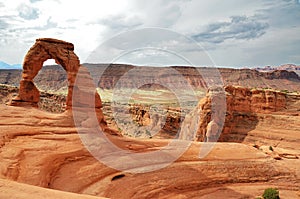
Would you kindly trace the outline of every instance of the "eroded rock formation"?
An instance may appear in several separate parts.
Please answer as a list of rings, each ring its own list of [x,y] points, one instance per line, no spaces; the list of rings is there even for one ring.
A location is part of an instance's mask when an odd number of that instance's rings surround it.
[[[12,195],[18,195],[31,190],[31,192],[23,198],[36,198],[40,192],[37,188],[31,187],[27,188],[19,184],[11,188],[7,186],[14,184],[8,182],[14,181],[31,185],[69,192],[112,198],[213,198],[255,198],[256,195],[260,195],[266,187],[278,187],[281,194],[285,192],[292,194],[289,198],[296,198],[299,191],[299,169],[295,168],[299,165],[299,159],[290,160],[285,164],[285,158],[280,161],[275,160],[254,147],[236,143],[217,143],[212,151],[205,158],[199,159],[199,151],[204,144],[193,142],[188,150],[177,160],[163,169],[147,173],[133,174],[113,169],[96,160],[86,149],[80,139],[76,129],[72,124],[72,117],[66,112],[62,114],[52,114],[32,108],[15,107],[0,105],[0,178],[5,180],[0,180],[0,198],[12,198]],[[138,153],[148,152],[161,149],[169,144],[169,140],[147,139],[130,139],[122,137],[109,136],[113,143],[126,150]],[[42,192],[50,196],[54,194],[53,198],[65,198],[58,193]],[[114,157],[115,150],[104,152],[105,157]],[[149,161],[145,168],[155,166],[153,162]],[[120,158],[115,160],[122,164],[128,164]],[[77,197],[66,193],[66,198],[75,198]]]
[[[189,135],[189,129],[186,129],[181,132],[181,138],[190,140],[205,141],[230,141],[239,142],[243,141],[245,133],[255,128],[259,121],[258,114],[270,114],[285,109],[287,105],[287,97],[285,93],[272,90],[254,89],[244,88],[242,87],[229,86],[225,87],[226,97],[226,104],[219,103],[221,102],[215,104],[216,107],[212,110],[213,102],[219,99],[223,91],[209,90],[205,98],[200,101],[197,108],[191,114],[191,118],[195,118],[195,115],[200,115],[199,118],[198,129],[196,135]],[[222,114],[223,106],[226,107],[226,116]],[[211,117],[214,112],[214,118]],[[191,123],[193,121],[187,121]]]
[[[65,111],[66,103],[66,98],[64,95],[60,94],[54,94],[41,91],[40,94],[40,100],[38,104],[39,109],[49,112],[54,113],[61,113]],[[9,104],[12,98],[14,98],[19,92],[19,88],[14,86],[4,85],[0,85],[0,103],[5,104]]]
[[[36,107],[39,101],[40,97],[40,93],[34,84],[33,80],[38,73],[41,69],[45,61],[49,59],[54,59],[57,64],[61,65],[67,74],[68,84],[68,94],[66,102],[66,109],[70,109],[72,106],[72,96],[77,73],[78,73],[80,66],[80,62],[78,57],[74,52],[74,44],[60,40],[49,38],[36,39],[36,43],[30,48],[24,59],[23,66],[22,79],[20,82],[20,88],[18,96],[12,100],[11,105],[20,106],[26,106],[28,105]],[[101,101],[99,95],[96,93],[95,108],[101,108]],[[83,75],[85,76],[86,71]]]
[[[242,142],[246,136],[248,132],[254,130],[258,124],[274,114],[283,114],[300,115],[299,108],[298,113],[296,104],[299,95],[277,91],[270,89],[252,89],[235,86],[227,86],[223,89],[210,89],[206,96],[199,101],[196,110],[184,112],[183,107],[170,107],[166,106],[160,114],[156,109],[155,114],[151,113],[148,105],[138,104],[133,104],[129,106],[129,113],[132,115],[122,115],[121,113],[128,109],[124,106],[120,106],[119,110],[115,110],[118,114],[118,118],[123,118],[126,128],[122,129],[124,133],[128,133],[131,128],[135,125],[129,125],[131,120],[137,123],[137,126],[142,129],[144,126],[151,127],[153,123],[160,127],[159,133],[155,134],[154,138],[172,138],[177,137],[177,133],[180,131],[179,137],[186,140],[209,141],[223,141]],[[146,132],[139,131],[139,135],[132,134],[133,137],[148,137]],[[157,114],[161,118],[165,117],[165,120],[156,120],[155,115]],[[109,122],[114,119],[107,117]],[[293,104],[294,108],[288,107]],[[212,111],[212,103],[214,107]],[[124,121],[126,117],[128,121]]]
[[[227,105],[229,110],[234,111],[244,112],[261,113],[268,113],[275,112],[281,110],[286,107],[286,95],[285,93],[272,90],[268,89],[253,89],[238,87],[231,86],[227,86],[225,89],[227,93]]]

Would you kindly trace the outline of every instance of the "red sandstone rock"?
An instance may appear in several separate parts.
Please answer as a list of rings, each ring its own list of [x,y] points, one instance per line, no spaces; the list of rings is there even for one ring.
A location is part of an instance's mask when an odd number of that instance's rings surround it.
[[[277,161],[253,147],[242,144],[232,143],[217,143],[211,152],[204,158],[200,159],[198,155],[202,143],[193,142],[188,150],[177,160],[166,168],[148,173],[133,174],[115,170],[96,160],[84,147],[73,124],[71,115],[67,112],[60,114],[52,114],[31,108],[15,107],[0,105],[0,198],[18,198],[19,193],[23,198],[80,198],[80,196],[68,193],[62,193],[54,190],[112,198],[225,198],[237,198],[248,197],[252,198],[262,193],[265,187],[274,186],[278,187],[281,193],[288,193],[287,198],[296,198],[299,185],[299,175],[294,173],[299,159],[281,160]],[[170,140],[146,139],[131,139],[108,135],[109,139],[123,149],[138,153],[147,152],[160,149],[168,144]],[[10,182],[8,180],[39,186],[37,187]],[[106,156],[113,156],[114,151],[107,151]],[[152,161],[144,167],[155,166]],[[40,187],[55,189],[48,191]],[[120,164],[127,164],[117,158]],[[90,198],[83,195],[82,198]]]
[[[60,191],[51,189],[47,189],[36,186],[28,185],[29,184],[17,183],[18,182],[2,179],[0,179],[0,198],[7,199],[5,198],[14,199],[25,199],[29,198],[34,199],[83,199],[99,199],[103,198],[104,199],[103,197],[98,197],[81,194],[78,194]]]
[[[68,91],[67,104],[68,109],[71,105],[72,101],[72,97],[70,94],[73,88],[75,80],[79,67],[79,60],[74,51],[74,45],[70,43],[64,41],[48,38],[43,38],[41,39],[37,39],[36,42],[30,49],[24,58],[22,78],[20,85],[20,91],[18,97],[12,101],[12,105],[20,105],[24,102],[36,104],[39,100],[39,91],[35,86],[33,82],[34,77],[38,74],[42,67],[44,62],[49,59],[54,59],[56,63],[61,65],[67,72],[69,87]]]
[[[240,125],[244,125],[245,130],[252,127],[250,126],[255,126],[258,122],[257,114],[270,114],[285,109],[287,105],[287,98],[285,93],[271,90],[256,89],[242,88],[244,87],[227,86],[224,91],[209,90],[205,98],[200,101],[197,108],[191,114],[190,118],[194,118],[198,113],[199,115],[198,129],[196,135],[188,135],[191,130],[182,128],[180,138],[189,140],[208,141],[206,140],[215,141],[224,141],[228,141],[227,135],[231,133],[232,134],[235,128]],[[222,102],[222,97],[226,95],[226,101]],[[185,125],[189,125],[193,121],[189,120]],[[224,111],[226,111],[226,117],[224,112]],[[220,133],[221,137],[219,138]]]
[[[102,103],[99,95],[96,90],[93,80],[89,72],[85,67],[80,65],[79,60],[74,51],[74,45],[64,41],[48,38],[41,39],[37,39],[35,44],[30,49],[24,59],[22,76],[23,78],[20,83],[19,95],[13,99],[10,104],[14,106],[30,106],[37,107],[40,97],[40,93],[34,84],[33,80],[43,66],[43,62],[49,59],[54,59],[56,63],[61,65],[67,73],[68,83],[68,93],[66,101],[66,109],[74,111],[71,113],[77,114],[77,119],[76,121],[79,126],[83,125],[87,128],[87,125],[96,126],[100,125],[101,129],[109,134],[118,135],[119,133],[108,128],[101,109]],[[93,112],[96,118],[92,124],[88,118]]]
[[[20,86],[19,98],[23,101],[29,102],[38,103],[39,101],[40,94],[38,89],[37,89],[32,81],[22,80],[21,79]]]
[[[74,52],[74,44],[60,40],[49,38],[36,39],[36,43],[30,48],[24,59],[22,77],[23,78],[20,83],[20,90],[18,96],[12,100],[11,105],[22,106],[30,104],[36,107],[39,100],[39,90],[35,86],[33,82],[34,77],[38,74],[42,67],[44,62],[49,59],[54,59],[56,63],[62,66],[67,73],[68,85],[68,94],[66,102],[67,107],[65,108],[70,109],[72,106],[72,100],[73,88],[75,83],[76,77],[80,67],[80,62],[78,58]],[[93,89],[92,93],[86,89],[85,90],[81,90],[81,92],[86,92],[81,95],[87,97],[91,94],[95,96],[95,104],[94,102],[96,108],[101,108],[101,100],[98,94]],[[85,82],[90,82],[91,78],[89,73],[86,69],[82,69],[79,75],[80,76],[87,79]],[[91,87],[88,89],[92,89],[96,87]],[[90,86],[85,83],[86,87]],[[81,100],[88,103],[89,101]]]

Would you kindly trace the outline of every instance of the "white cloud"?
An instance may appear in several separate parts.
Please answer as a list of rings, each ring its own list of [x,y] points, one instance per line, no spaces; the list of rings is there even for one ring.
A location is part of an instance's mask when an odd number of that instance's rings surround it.
[[[38,9],[32,7],[25,4],[20,4],[22,5],[19,5],[17,9],[19,13],[19,16],[24,19],[27,20],[33,20],[38,18],[39,17],[39,13]]]
[[[75,51],[82,61],[85,61],[89,54],[101,43],[117,34],[133,29],[147,27],[158,27],[171,29],[187,36],[192,36],[205,47],[217,65],[233,65],[237,66],[267,64],[281,64],[287,61],[300,64],[298,53],[300,49],[298,36],[300,23],[300,6],[296,0],[228,0],[224,1],[216,0],[205,1],[191,0],[154,0],[150,1],[130,0],[112,0],[108,1],[88,0],[83,1],[57,0],[48,1],[44,0],[30,0],[8,1],[0,0],[0,60],[10,63],[21,63],[24,55],[30,46],[34,43],[36,38],[43,37],[52,37],[69,41],[75,44]],[[174,43],[170,40],[160,41],[162,46],[166,46],[170,49],[172,45],[175,50],[181,49],[182,53],[193,57],[197,60],[197,52],[184,42]],[[127,41],[133,46],[137,46],[142,40],[153,41],[155,35],[145,35],[136,36]],[[122,47],[122,44],[116,43],[116,47]]]

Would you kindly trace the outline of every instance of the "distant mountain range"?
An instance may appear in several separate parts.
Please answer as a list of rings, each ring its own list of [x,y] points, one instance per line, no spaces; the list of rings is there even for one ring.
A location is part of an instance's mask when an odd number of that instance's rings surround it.
[[[294,71],[300,78],[300,66],[298,66],[294,64],[283,64],[285,65],[277,66],[269,66],[261,67],[253,68],[256,70],[262,72],[269,72],[279,70]]]
[[[22,69],[22,65],[20,64],[15,64],[11,65],[2,61],[0,61],[0,69]]]
[[[89,71],[94,79],[98,79],[97,86],[102,89],[114,89],[116,85],[125,88],[136,88],[136,85],[143,85],[143,88],[153,88],[162,89],[160,85],[148,83],[151,82],[157,82],[154,80],[158,78],[162,82],[176,82],[177,89],[186,89],[186,83],[192,86],[195,90],[207,88],[205,77],[210,76],[215,73],[215,69],[202,67],[197,69],[193,67],[172,66],[172,71],[168,70],[169,67],[143,67],[121,64],[111,64],[108,68],[106,64],[83,64]],[[296,70],[278,70],[262,71],[251,69],[217,68],[220,74],[224,85],[228,85],[241,86],[249,88],[273,88],[279,90],[300,91],[300,76],[296,74]],[[61,66],[55,65],[49,65],[43,67],[39,74],[35,77],[34,81],[38,88],[45,91],[63,92],[67,90],[68,85],[67,80],[67,74]],[[0,70],[0,84],[5,84],[19,86],[22,70],[20,69],[16,70],[7,69],[3,70]],[[185,78],[184,82],[181,77]]]
[[[251,68],[252,69],[254,69],[263,72],[279,70],[283,70],[292,71],[296,72],[299,76],[300,72],[300,66],[298,66],[294,64],[283,64],[285,65],[275,66],[267,66]],[[22,64],[9,64],[5,62],[1,61],[0,62],[0,69],[22,69]],[[222,68],[233,68],[231,67],[219,67]],[[236,69],[239,69],[237,68],[233,67]]]
[[[300,71],[300,66],[298,66],[294,64],[283,64],[285,65],[277,66],[271,66],[259,67],[253,68],[260,71],[268,71],[281,70],[296,71]]]

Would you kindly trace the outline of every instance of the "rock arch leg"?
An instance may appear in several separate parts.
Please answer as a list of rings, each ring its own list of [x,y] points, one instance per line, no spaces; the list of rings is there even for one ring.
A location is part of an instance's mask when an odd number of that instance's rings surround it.
[[[22,79],[20,82],[20,88],[18,96],[11,100],[10,105],[17,106],[30,106],[37,107],[38,101],[39,103],[40,93],[34,84],[33,80],[38,73],[41,69],[45,61],[49,59],[54,59],[56,63],[62,66],[67,73],[68,81],[68,93],[66,102],[67,106],[66,109],[71,109],[72,105],[72,95],[74,87],[76,77],[79,70],[80,64],[79,58],[77,56],[74,52],[74,44],[60,40],[49,38],[40,38],[42,39],[37,39],[35,43],[30,49],[27,53],[24,59],[23,66]],[[97,92],[95,95],[95,107],[100,109],[101,105],[101,101],[100,97]]]

